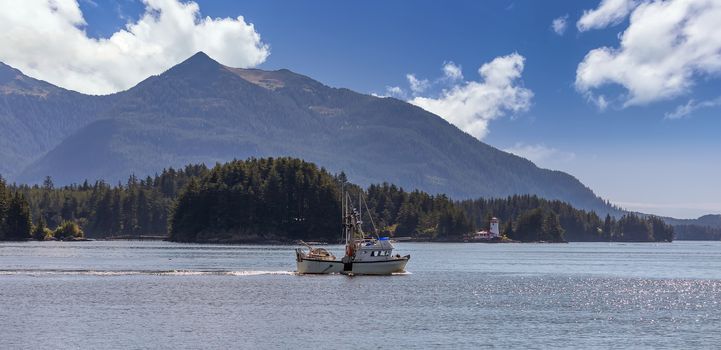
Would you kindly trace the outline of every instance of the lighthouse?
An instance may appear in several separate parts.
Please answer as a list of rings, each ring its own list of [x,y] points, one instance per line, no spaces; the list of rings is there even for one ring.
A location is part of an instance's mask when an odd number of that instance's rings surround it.
[[[500,237],[499,222],[497,218],[493,217],[490,222],[490,238],[496,238]]]

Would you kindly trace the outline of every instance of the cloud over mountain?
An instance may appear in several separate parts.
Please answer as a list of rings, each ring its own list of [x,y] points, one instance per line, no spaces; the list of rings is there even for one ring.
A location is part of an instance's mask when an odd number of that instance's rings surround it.
[[[21,69],[27,74],[73,90],[94,94],[105,94],[127,89],[148,76],[161,73],[182,59],[198,51],[204,51],[226,64],[238,67],[251,67],[263,63],[270,53],[269,46],[262,42],[260,35],[251,23],[247,23],[242,16],[235,18],[219,18],[201,17],[199,5],[194,2],[183,2],[176,0],[144,0],[145,11],[138,20],[127,25],[107,38],[90,38],[85,30],[86,23],[77,1],[71,0],[39,1],[24,1],[0,0],[0,47],[14,48],[10,50],[0,50],[0,60]]]
[[[503,150],[506,152],[514,154],[525,158],[534,162],[537,166],[547,168],[558,168],[558,165],[572,161],[576,158],[576,153],[563,151],[556,148],[546,146],[545,144],[527,144],[518,142],[513,146]]]
[[[510,113],[523,112],[530,108],[533,92],[521,85],[519,81],[523,72],[525,58],[517,53],[499,57],[488,63],[483,64],[478,71],[482,81],[461,81],[442,91],[438,97],[414,97],[409,102],[442,117],[464,131],[480,140],[488,134],[488,123],[492,120]],[[447,77],[449,72],[454,70],[443,67]]]

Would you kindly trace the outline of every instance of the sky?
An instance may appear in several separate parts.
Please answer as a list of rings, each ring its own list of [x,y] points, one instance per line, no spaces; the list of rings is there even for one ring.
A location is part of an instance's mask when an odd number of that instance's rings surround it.
[[[32,76],[70,89],[93,94],[105,94],[127,89],[151,74],[158,74],[200,50],[228,66],[270,69],[288,68],[332,86],[405,100],[437,114],[483,142],[524,157],[545,168],[565,171],[577,177],[598,195],[626,209],[683,218],[721,212],[721,25],[721,0],[455,1],[414,0],[319,1],[121,0],[70,0],[26,1],[0,0],[0,60]]]

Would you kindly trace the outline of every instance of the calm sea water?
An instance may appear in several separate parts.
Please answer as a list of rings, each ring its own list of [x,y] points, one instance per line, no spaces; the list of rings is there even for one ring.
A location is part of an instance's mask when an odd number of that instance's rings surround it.
[[[412,255],[407,274],[388,276],[295,276],[293,246],[234,246],[175,244],[166,242],[96,242],[68,243],[52,242],[0,243],[0,349],[46,349],[69,348],[115,349],[157,348],[176,349],[218,348],[312,348],[404,349],[547,348],[718,348],[721,344],[721,242],[675,242],[671,244],[574,243],[570,244],[445,244],[397,243],[398,252]],[[330,246],[340,255],[341,246]]]

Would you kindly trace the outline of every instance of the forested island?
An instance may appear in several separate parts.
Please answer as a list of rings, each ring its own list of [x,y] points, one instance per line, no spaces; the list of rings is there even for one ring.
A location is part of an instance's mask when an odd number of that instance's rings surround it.
[[[376,184],[364,189],[347,181],[345,174],[332,174],[314,164],[292,158],[250,159],[242,161],[238,160],[208,168],[204,165],[189,165],[182,169],[167,169],[160,174],[142,179],[131,175],[126,183],[113,185],[100,181],[56,188],[49,177],[40,186],[8,185],[0,179],[0,240],[105,238],[122,237],[126,238],[161,237],[181,242],[266,243],[285,243],[301,239],[334,242],[340,238],[340,187],[357,196],[361,191],[366,199],[371,217],[382,236],[403,237],[427,241],[462,241],[469,233],[488,227],[491,217],[500,218],[503,235],[509,239],[525,242],[606,241],[672,241],[674,236],[673,228],[657,217],[626,214],[617,220],[609,215],[602,219],[595,213],[576,209],[564,202],[523,195],[504,198],[455,201],[444,195],[433,195],[419,191],[406,191],[392,184]]]

